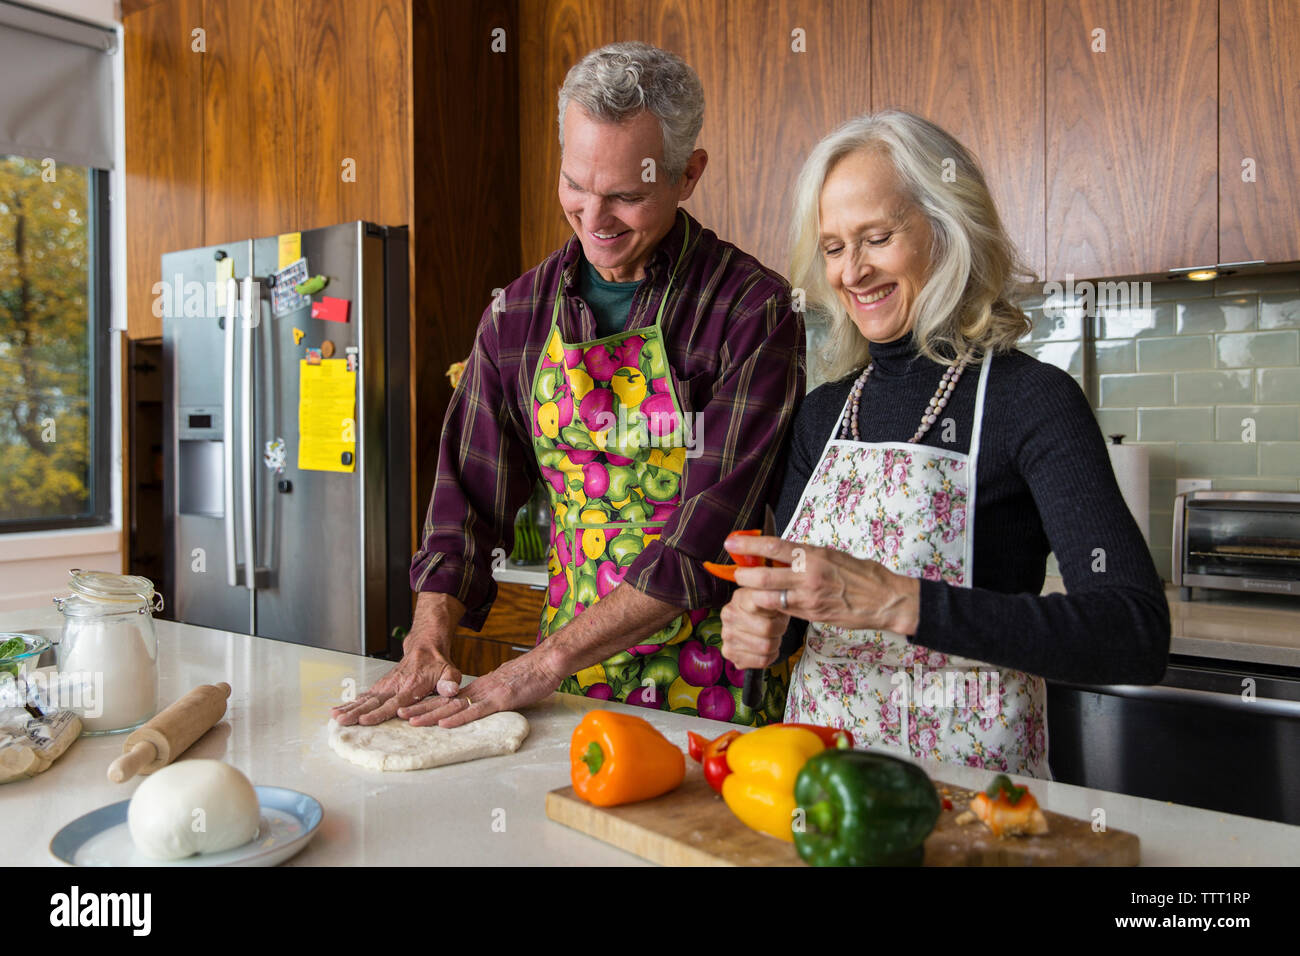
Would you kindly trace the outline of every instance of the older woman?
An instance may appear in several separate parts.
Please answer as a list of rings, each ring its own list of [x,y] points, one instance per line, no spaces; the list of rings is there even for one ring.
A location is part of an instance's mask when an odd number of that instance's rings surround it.
[[[777,518],[784,537],[732,538],[727,547],[792,565],[738,570],[739,588],[723,611],[723,654],[738,667],[763,667],[804,645],[789,691],[786,719],[847,728],[866,746],[1034,776],[1048,776],[1044,678],[1093,683],[1154,683],[1163,676],[1168,652],[1169,618],[1161,580],[1117,486],[1097,424],[1082,392],[1066,373],[1014,350],[1028,323],[1015,304],[1017,260],[974,158],[944,130],[911,114],[890,110],[847,122],[814,147],[797,184],[792,282],[833,319],[828,353],[833,381],[809,394],[796,419]],[[1069,594],[1040,596],[1049,552],[1056,554]]]

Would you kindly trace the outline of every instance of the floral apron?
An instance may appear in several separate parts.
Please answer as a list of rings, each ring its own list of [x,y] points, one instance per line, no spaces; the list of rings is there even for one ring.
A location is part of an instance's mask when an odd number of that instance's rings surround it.
[[[644,547],[660,536],[664,524],[681,505],[683,476],[686,466],[685,421],[667,362],[661,322],[680,260],[679,254],[653,326],[579,343],[564,342],[559,329],[561,294],[557,294],[545,351],[533,377],[533,448],[550,495],[552,522],[548,561],[548,589],[537,638],[538,644],[615,589]],[[721,620],[717,608],[688,611],[639,644],[564,679],[560,691],[748,725],[779,721],[784,709],[789,666],[770,669],[762,706],[751,710],[742,703],[743,672],[721,656]]]
[[[811,622],[803,654],[791,679],[785,720],[849,729],[863,745],[908,756],[1048,778],[1045,682],[1040,677],[942,653],[911,643],[904,635],[882,630],[853,630]],[[985,356],[980,374],[969,455],[908,443],[866,443],[837,439],[838,423],[806,487],[784,538],[875,560],[895,573],[971,587],[976,469],[990,356]],[[846,401],[841,423],[851,407]]]

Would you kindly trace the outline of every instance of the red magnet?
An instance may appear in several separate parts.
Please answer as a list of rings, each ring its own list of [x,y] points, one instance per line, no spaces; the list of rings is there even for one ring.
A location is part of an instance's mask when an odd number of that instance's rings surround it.
[[[344,323],[349,321],[350,300],[324,296],[312,303],[311,314],[313,318],[329,321]]]

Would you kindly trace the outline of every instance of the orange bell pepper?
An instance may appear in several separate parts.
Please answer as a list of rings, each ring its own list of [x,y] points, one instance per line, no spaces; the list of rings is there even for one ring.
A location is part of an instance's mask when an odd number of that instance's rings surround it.
[[[587,714],[575,729],[570,744],[571,778],[575,792],[583,799],[596,806],[612,806],[653,798],[678,787],[686,775],[684,754],[645,720],[635,716],[607,711],[594,711]]]

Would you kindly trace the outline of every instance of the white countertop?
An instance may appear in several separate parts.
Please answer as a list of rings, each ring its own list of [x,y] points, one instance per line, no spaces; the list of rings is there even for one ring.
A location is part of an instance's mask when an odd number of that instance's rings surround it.
[[[531,724],[530,736],[516,754],[424,771],[388,774],[364,770],[338,758],[327,746],[328,708],[338,702],[346,680],[363,689],[389,669],[390,662],[158,620],[161,702],[165,706],[198,684],[227,681],[233,687],[226,718],[184,755],[224,760],[243,771],[255,784],[287,787],[310,794],[324,805],[324,819],[316,839],[288,865],[634,865],[645,861],[545,818],[544,793],[568,784],[568,742],[583,713],[598,708],[626,710],[646,718],[685,750],[688,729],[717,736],[719,723],[559,694],[524,711]],[[1059,784],[1029,781],[1043,807],[1086,820],[1098,806],[1105,809],[1108,825],[1139,835],[1144,865],[1293,865],[1300,856],[1300,827]],[[10,865],[54,865],[48,845],[57,830],[86,812],[130,797],[143,778],[113,785],[106,778],[107,765],[121,752],[123,735],[80,738],[48,771],[34,778],[1,786],[0,842]],[[930,775],[967,788],[986,787],[990,772],[948,764],[920,762]],[[54,609],[0,613],[0,631],[59,627],[59,614]]]

